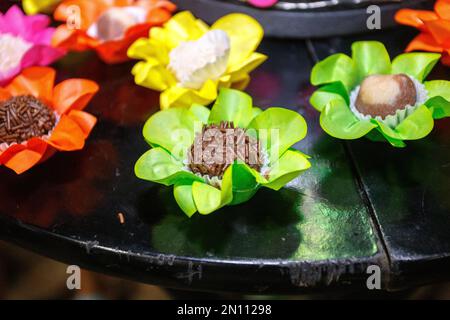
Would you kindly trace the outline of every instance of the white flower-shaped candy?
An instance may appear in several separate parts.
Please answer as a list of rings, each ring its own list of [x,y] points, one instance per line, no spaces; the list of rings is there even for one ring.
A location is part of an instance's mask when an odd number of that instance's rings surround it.
[[[31,48],[31,44],[19,37],[16,37],[10,34],[0,34],[0,72],[6,72],[18,66],[26,52]]]
[[[102,14],[95,23],[91,25],[87,32],[88,35],[101,41],[110,41],[119,40],[124,37],[126,30],[131,27],[145,22],[147,13],[145,9],[137,6],[131,6],[127,7],[114,7],[109,9]]]
[[[195,41],[190,41],[184,42],[170,52],[170,59],[169,68],[183,87],[194,89],[200,89],[208,79],[215,80],[221,77],[226,71],[230,50],[230,41],[227,33],[221,30],[213,30],[208,32],[199,39]]]

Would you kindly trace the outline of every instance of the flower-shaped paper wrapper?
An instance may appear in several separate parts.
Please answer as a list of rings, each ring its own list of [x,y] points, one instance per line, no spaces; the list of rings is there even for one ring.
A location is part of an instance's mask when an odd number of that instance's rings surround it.
[[[260,8],[268,8],[273,6],[279,1],[277,0],[247,0],[248,3],[253,6]]]
[[[53,45],[75,51],[95,50],[103,61],[110,64],[120,63],[129,60],[127,56],[127,51],[131,44],[139,38],[146,36],[151,27],[160,25],[166,21],[171,17],[171,13],[176,9],[175,5],[168,1],[162,0],[134,1],[136,0],[64,0],[57,8],[54,14],[55,19],[67,23],[58,27],[53,41]],[[108,10],[114,7],[129,7],[136,6],[142,7],[148,12],[145,22],[133,26],[127,29],[122,39],[114,40],[104,41],[91,37],[88,33],[90,26],[94,24],[101,15]],[[70,8],[77,5],[80,16],[80,28],[78,29],[68,25],[73,17],[71,17],[72,12]]]
[[[414,51],[426,51],[442,53],[442,62],[450,67],[450,0],[439,0],[435,2],[434,11],[406,9],[401,9],[396,13],[395,18],[397,22],[406,25],[416,27],[422,32],[412,40],[406,49],[407,52]]]
[[[434,125],[434,120],[450,116],[450,81],[440,80],[423,82],[427,93],[426,102],[415,109],[416,110],[393,128],[376,119],[361,120],[350,110],[350,94],[362,81],[366,76],[374,74],[406,74],[422,83],[439,59],[441,55],[433,53],[407,53],[399,55],[391,62],[388,52],[382,43],[374,41],[353,42],[352,49],[352,58],[344,54],[335,54],[316,64],[312,70],[311,79],[311,84],[321,87],[310,97],[310,104],[321,112],[320,121],[321,127],[331,136],[342,139],[355,139],[365,136],[376,141],[387,141],[395,147],[405,147],[404,140],[416,140],[427,136],[431,131]]]
[[[261,186],[277,190],[309,168],[310,164],[305,155],[290,147],[305,137],[307,130],[307,126],[304,118],[294,111],[281,108],[270,108],[265,111],[253,107],[251,97],[244,93],[233,89],[222,89],[215,104],[211,110],[196,103],[189,108],[173,108],[161,111],[152,116],[147,122],[144,127],[143,133],[146,140],[153,148],[144,154],[136,163],[135,170],[137,177],[169,186],[174,185],[174,196],[181,209],[190,217],[197,211],[201,214],[208,214],[226,205],[238,204],[249,200]],[[184,165],[187,155],[187,151],[193,143],[196,131],[201,130],[203,124],[217,124],[223,121],[232,121],[238,127],[245,129],[252,129],[257,134],[263,130],[277,130],[279,138],[265,141],[269,159],[269,176],[263,175],[241,162],[236,162],[228,167],[223,176],[221,189],[208,185],[202,178],[187,170]]]
[[[262,40],[264,32],[261,26],[255,19],[243,14],[229,14],[219,19],[209,28],[203,21],[196,19],[188,10],[177,14],[160,28],[153,28],[150,32],[150,39],[140,39],[131,46],[128,53],[131,58],[144,60],[135,65],[132,71],[137,84],[157,91],[162,91],[160,99],[160,105],[163,110],[173,106],[180,107],[188,107],[195,103],[206,105],[214,101],[217,97],[218,88],[232,88],[242,90],[247,86],[250,80],[249,73],[268,58],[262,54],[254,52]],[[230,54],[225,73],[217,80],[208,79],[199,90],[182,87],[168,67],[170,51],[183,42],[196,40],[200,38],[210,30],[220,30],[225,31],[230,39]]]
[[[36,14],[40,12],[46,13],[50,13],[55,9],[57,4],[61,2],[61,0],[22,0],[22,5],[24,10],[28,15],[32,15]]]
[[[4,85],[22,71],[25,68],[33,66],[45,66],[50,64],[64,55],[66,51],[51,46],[52,37],[55,31],[55,28],[49,28],[50,20],[47,16],[43,15],[26,16],[17,6],[13,6],[4,14],[0,14],[0,35],[8,34],[21,39],[30,45],[29,49],[24,53],[21,60],[18,65],[8,70],[0,71],[0,85]]]
[[[94,81],[79,79],[73,79],[65,80],[54,87],[55,75],[55,69],[44,67],[32,67],[25,70],[6,87],[0,89],[0,101],[5,101],[15,96],[32,95],[54,110],[59,119],[48,137],[34,137],[21,144],[12,144],[5,148],[0,148],[0,163],[20,174],[28,170],[37,164],[47,159],[57,151],[71,151],[83,149],[86,140],[97,121],[93,115],[82,111],[86,106],[99,88]]]

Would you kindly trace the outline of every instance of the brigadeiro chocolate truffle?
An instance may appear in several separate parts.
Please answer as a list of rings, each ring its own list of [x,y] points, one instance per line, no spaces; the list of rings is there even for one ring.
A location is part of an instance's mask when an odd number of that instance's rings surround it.
[[[244,129],[235,126],[233,122],[222,121],[219,125],[205,125],[201,132],[197,133],[194,142],[189,151],[188,156],[188,168],[195,174],[204,178],[211,184],[220,187],[220,182],[227,168],[238,159],[260,173],[264,164],[262,161],[261,147],[258,140],[248,135]]]
[[[394,75],[372,75],[365,78],[361,84],[360,89],[355,102],[355,107],[357,111],[364,115],[368,115],[372,117],[380,117],[383,119],[390,115],[395,115],[398,110],[402,110],[408,106],[414,106],[417,101],[417,91],[414,83],[406,74],[396,74]]]
[[[3,144],[9,145],[15,143],[19,144],[35,137],[43,137],[49,134],[53,129],[57,120],[54,112],[42,102],[33,96],[25,95],[23,96],[17,96],[5,101],[0,104],[0,146]]]

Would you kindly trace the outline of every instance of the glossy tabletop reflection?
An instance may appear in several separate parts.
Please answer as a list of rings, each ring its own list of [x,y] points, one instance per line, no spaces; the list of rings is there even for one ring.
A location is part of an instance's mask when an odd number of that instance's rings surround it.
[[[432,133],[425,139],[407,142],[407,147],[403,149],[396,149],[382,143],[371,143],[364,139],[344,143],[349,156],[349,160],[355,164],[357,175],[360,181],[362,193],[369,203],[380,231],[384,246],[390,261],[390,288],[395,289],[450,278],[450,201],[449,197],[450,155],[450,145],[448,137],[450,130],[450,122],[448,118],[436,122]],[[368,38],[383,42],[389,50],[391,57],[398,55],[411,39],[415,36],[415,32],[406,28],[398,28],[389,32],[377,33]],[[332,52],[343,52],[349,54],[353,38],[338,38],[314,41],[314,55],[321,60]],[[438,79],[450,79],[450,70],[439,64],[428,77],[429,80]]]
[[[81,77],[96,80],[102,88],[87,110],[99,117],[99,121],[84,150],[72,153],[59,153],[43,164],[20,176],[0,167],[0,237],[56,259],[97,271],[170,287],[198,290],[268,293],[296,292],[327,287],[350,288],[364,288],[367,276],[366,267],[376,263],[389,275],[382,279],[385,288],[400,284],[404,276],[415,277],[415,264],[425,267],[430,256],[436,258],[435,268],[449,267],[450,249],[448,183],[450,152],[446,136],[450,122],[442,120],[430,138],[413,144],[407,150],[395,150],[387,146],[363,140],[355,143],[344,143],[327,136],[318,125],[318,114],[307,102],[314,89],[309,84],[309,73],[317,57],[341,49],[357,38],[321,40],[317,42],[264,40],[259,51],[269,55],[269,60],[253,73],[248,91],[254,98],[254,104],[260,107],[281,106],[297,111],[307,119],[309,132],[307,138],[295,146],[311,156],[313,168],[278,192],[261,189],[253,199],[242,205],[222,209],[208,216],[196,215],[189,220],[173,201],[172,189],[140,180],[134,176],[134,162],[149,148],[140,133],[145,120],[158,109],[159,95],[153,91],[136,86],[130,73],[133,63],[111,66],[104,65],[91,53],[71,54],[56,64],[59,82],[66,78]],[[405,257],[411,260],[405,270],[396,265]],[[391,40],[387,45],[398,51],[403,46]],[[398,34],[394,31],[383,33],[388,41]],[[121,225],[118,213],[123,214],[125,221]],[[448,277],[448,271],[439,277]]]

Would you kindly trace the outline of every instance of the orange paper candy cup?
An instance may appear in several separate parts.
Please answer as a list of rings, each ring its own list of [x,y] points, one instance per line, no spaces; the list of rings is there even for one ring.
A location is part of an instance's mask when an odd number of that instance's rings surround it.
[[[98,120],[92,115],[82,111],[99,89],[98,85],[93,81],[81,79],[72,79],[66,80],[54,86],[55,77],[56,73],[54,69],[46,67],[32,67],[26,69],[7,86],[0,89],[0,102],[7,100],[15,96],[32,95],[44,103],[58,115],[59,119],[48,137],[34,137],[20,144],[11,144],[5,149],[0,151],[0,164],[9,168],[20,174],[30,169],[37,164],[46,160],[57,151],[73,151],[82,149],[88,136]]]
[[[57,47],[75,51],[95,50],[103,61],[109,64],[121,63],[130,60],[127,56],[127,51],[133,42],[142,37],[146,37],[151,27],[161,25],[168,20],[177,7],[169,1],[161,0],[148,0],[144,1],[130,0],[65,0],[56,8],[53,18],[66,23],[58,27],[53,38],[53,45]],[[108,41],[102,41],[92,37],[88,34],[88,30],[91,25],[95,23],[100,16],[109,9],[116,7],[128,7],[135,6],[143,8],[147,11],[146,22],[129,27],[121,39]],[[74,14],[79,14],[80,20],[79,30],[69,26],[75,11],[70,8],[78,8]]]
[[[398,11],[395,16],[395,19],[398,23],[414,27],[420,30],[420,34],[411,41],[405,51],[409,52],[414,51],[425,51],[442,53],[442,57],[441,62],[446,65],[450,66],[450,0],[438,0],[435,4],[434,11],[421,10],[403,9]]]

